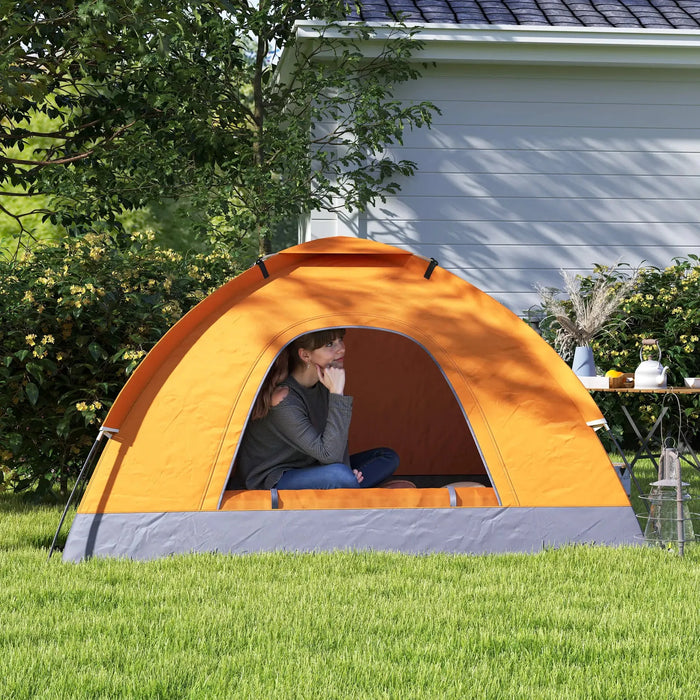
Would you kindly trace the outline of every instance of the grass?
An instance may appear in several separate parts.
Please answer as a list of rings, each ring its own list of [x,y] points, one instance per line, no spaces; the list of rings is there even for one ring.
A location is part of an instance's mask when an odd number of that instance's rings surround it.
[[[93,560],[76,565],[45,558],[62,508],[25,506],[15,497],[3,496],[0,505],[0,698],[530,698],[540,700],[568,698],[693,698],[700,683],[700,667],[694,659],[695,630],[700,626],[700,611],[695,600],[700,585],[700,546],[689,546],[683,558],[657,548],[571,547],[529,555],[419,556],[380,553],[193,555],[148,562]]]

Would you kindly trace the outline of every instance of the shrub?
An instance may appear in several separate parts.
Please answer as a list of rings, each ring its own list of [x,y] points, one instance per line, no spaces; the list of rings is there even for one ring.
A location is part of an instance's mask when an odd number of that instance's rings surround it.
[[[77,473],[96,435],[97,424],[101,423],[124,382],[156,341],[188,310],[239,270],[236,260],[223,251],[188,256],[156,246],[153,234],[134,234],[120,247],[107,237],[93,234],[81,239],[40,246],[15,263],[0,259],[0,459],[2,486],[20,491],[35,487],[39,495],[50,493],[57,482],[64,491],[70,477]]]
[[[674,259],[674,264],[664,269],[645,267],[640,269],[629,295],[613,317],[613,331],[598,336],[590,342],[597,365],[602,370],[616,369],[625,372],[633,372],[640,363],[640,349],[644,338],[656,338],[663,352],[662,364],[669,366],[668,382],[670,386],[683,386],[684,377],[700,376],[700,258],[695,255]],[[639,426],[648,430],[658,418],[662,402],[672,411],[669,418],[664,421],[665,434],[675,435],[677,430],[677,403],[662,395],[623,395],[619,397],[598,393],[595,398],[611,426],[629,428],[620,406],[621,402],[626,406]],[[694,445],[700,437],[700,398],[696,395],[679,396],[683,414],[683,429]],[[607,269],[601,266],[582,281],[582,288],[593,288],[596,278]],[[545,322],[542,326],[543,336],[554,346],[554,331]],[[651,348],[643,359],[656,359],[657,348]],[[626,433],[624,437],[629,446],[634,439],[634,435]]]

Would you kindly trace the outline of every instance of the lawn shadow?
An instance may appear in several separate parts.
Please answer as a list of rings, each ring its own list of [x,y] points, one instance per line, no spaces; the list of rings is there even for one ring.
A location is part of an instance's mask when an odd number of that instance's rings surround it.
[[[29,494],[3,493],[0,497],[0,520],[3,524],[0,528],[0,550],[36,549],[48,551],[51,545],[63,511],[65,507],[65,499],[50,504],[38,502]],[[62,550],[65,544],[72,520],[75,513],[75,508],[70,508],[56,543],[56,550]]]

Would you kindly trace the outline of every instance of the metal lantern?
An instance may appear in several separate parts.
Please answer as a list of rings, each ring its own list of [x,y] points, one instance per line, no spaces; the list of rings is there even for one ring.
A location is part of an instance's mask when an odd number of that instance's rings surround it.
[[[678,452],[675,448],[663,447],[660,458],[658,480],[652,483],[649,495],[645,497],[650,503],[650,510],[644,536],[645,541],[662,546],[666,546],[675,543],[679,546],[679,552],[682,556],[685,543],[695,541],[695,535],[688,501],[692,499],[687,490],[688,483],[682,481],[680,461]]]

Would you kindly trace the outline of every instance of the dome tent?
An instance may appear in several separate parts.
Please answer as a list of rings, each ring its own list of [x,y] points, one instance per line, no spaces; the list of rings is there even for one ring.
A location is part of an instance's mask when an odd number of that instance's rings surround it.
[[[593,428],[605,422],[588,392],[559,356],[524,322],[486,294],[437,265],[401,249],[361,239],[338,237],[313,240],[272,255],[214,292],[179,321],[149,353],[125,385],[104,421],[98,440],[101,451],[68,536],[63,559],[76,561],[89,556],[125,556],[142,559],[193,551],[248,552],[266,550],[380,549],[413,552],[526,551],[573,542],[632,543],[641,532],[622,486]],[[228,489],[239,444],[259,387],[276,356],[293,339],[312,330],[346,327],[347,393],[354,397],[350,452],[385,444],[402,457],[397,476],[413,480],[419,488],[316,491],[249,491]]]

